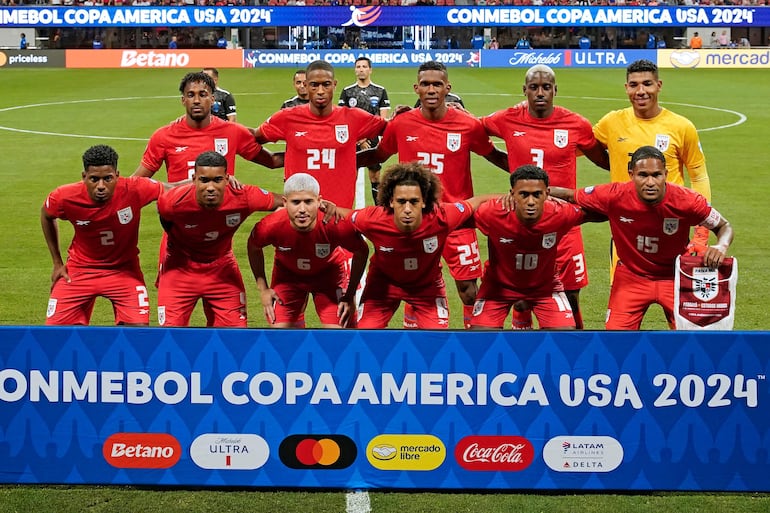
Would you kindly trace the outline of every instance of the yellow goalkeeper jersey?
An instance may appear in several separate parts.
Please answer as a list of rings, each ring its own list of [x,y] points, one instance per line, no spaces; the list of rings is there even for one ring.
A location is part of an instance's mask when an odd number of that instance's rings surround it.
[[[594,127],[594,134],[597,140],[608,148],[610,159],[610,181],[615,182],[629,181],[628,166],[630,155],[640,147],[647,145],[656,147],[665,154],[668,173],[667,181],[686,186],[683,173],[686,168],[689,177],[690,187],[711,201],[711,189],[704,156],[696,129],[691,121],[664,108],[654,119],[640,119],[635,116],[632,106],[624,109],[608,112]]]

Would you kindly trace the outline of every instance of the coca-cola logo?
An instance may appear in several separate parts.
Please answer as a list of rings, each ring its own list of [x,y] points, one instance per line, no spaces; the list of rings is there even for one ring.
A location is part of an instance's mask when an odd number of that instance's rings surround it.
[[[455,458],[462,468],[472,471],[520,471],[525,469],[534,461],[534,448],[530,441],[523,437],[515,436],[488,436],[475,435],[466,437],[459,441],[454,450]]]

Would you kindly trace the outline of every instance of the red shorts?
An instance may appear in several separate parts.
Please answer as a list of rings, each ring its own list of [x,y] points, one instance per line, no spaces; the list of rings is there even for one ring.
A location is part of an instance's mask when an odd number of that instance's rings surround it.
[[[440,276],[434,285],[425,287],[418,291],[406,289],[395,285],[381,275],[374,276],[370,273],[358,311],[357,327],[368,329],[382,329],[386,327],[403,300],[413,307],[416,320],[416,327],[420,329],[448,329],[449,313],[444,281]]]
[[[117,270],[100,270],[96,269],[80,270],[76,269],[69,272],[71,283],[61,279],[56,282],[50,295],[46,317],[46,325],[85,325],[89,324],[96,297],[103,296],[112,302],[116,325],[125,324],[148,325],[150,306],[143,276],[140,270],[128,268]]]
[[[186,260],[182,262],[172,262],[167,258],[163,265],[163,271],[160,275],[158,291],[158,321],[161,326],[187,326],[198,299],[203,301],[204,310],[208,309],[212,315],[207,318],[207,325],[219,327],[247,327],[245,289],[238,265],[232,254],[210,263],[202,263]]]
[[[557,260],[556,265],[559,272],[559,277],[566,291],[578,290],[587,286],[589,282],[587,272],[585,265],[585,255],[580,227],[575,227],[564,236],[559,243],[557,251]]]
[[[575,323],[572,310],[564,292],[553,292],[551,296],[536,297],[527,299],[538,322],[540,329],[566,329],[575,327]],[[471,326],[500,329],[504,327],[505,321],[516,300],[505,300],[477,298],[472,311]]]
[[[347,260],[344,265],[325,270],[321,275],[311,278],[297,275],[274,265],[271,287],[282,301],[274,305],[276,323],[289,323],[294,324],[304,320],[304,313],[307,306],[308,296],[312,293],[315,308],[321,323],[334,325],[340,323],[337,314],[339,300],[346,289],[348,280]]]
[[[447,265],[451,275],[456,281],[474,280],[481,277],[483,272],[478,246],[477,234],[475,229],[462,228],[451,232],[448,237],[442,255]]]
[[[674,278],[658,280],[654,280],[636,275],[620,262],[615,269],[614,279],[611,288],[605,326],[606,330],[639,330],[644,316],[650,305],[657,303],[662,307],[667,321],[671,329],[675,329],[674,314]]]

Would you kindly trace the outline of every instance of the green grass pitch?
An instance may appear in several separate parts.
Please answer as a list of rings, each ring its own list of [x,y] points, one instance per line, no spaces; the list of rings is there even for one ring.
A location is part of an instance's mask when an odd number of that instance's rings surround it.
[[[79,180],[82,152],[93,143],[112,144],[120,154],[119,169],[129,176],[137,166],[151,131],[183,114],[177,86],[185,70],[3,70],[4,94],[0,100],[0,147],[3,157],[6,197],[0,222],[6,243],[0,253],[0,272],[5,294],[0,306],[0,324],[42,324],[50,285],[51,262],[39,227],[39,209],[47,193],[59,184]],[[762,256],[768,252],[768,193],[770,180],[765,176],[770,115],[766,107],[770,84],[770,70],[662,70],[662,104],[690,118],[699,129],[711,179],[714,205],[734,224],[736,237],[730,253],[738,257],[740,271],[735,329],[757,330],[768,325],[763,316],[768,297]],[[256,127],[280,106],[283,100],[293,95],[291,69],[222,69],[221,85],[236,95],[239,123]],[[593,123],[609,110],[626,106],[623,69],[584,70],[557,70],[557,103],[581,113]],[[473,113],[481,116],[522,101],[523,70],[477,69],[450,69],[450,81]],[[584,226],[590,285],[580,294],[587,329],[602,329],[608,294],[608,225],[600,224]],[[373,79],[387,88],[394,104],[413,104],[416,69],[375,69]],[[245,255],[246,236],[261,215],[254,215],[244,224],[233,242],[246,281],[251,328],[266,326]],[[154,205],[144,209],[140,242],[142,265],[149,285],[154,278],[160,227]],[[507,190],[507,175],[474,155],[474,180],[477,194]],[[281,192],[282,172],[239,160],[237,174],[241,180]],[[581,157],[578,174],[580,185],[607,182],[607,174]],[[99,301],[92,323],[110,325],[113,317],[108,302]],[[645,322],[644,329],[666,329],[661,310],[653,306]],[[460,304],[450,278],[446,279],[451,311],[459,315]],[[338,69],[339,89],[354,79],[351,69]],[[68,223],[61,223],[63,249],[72,235]],[[203,325],[199,308],[191,324]],[[452,327],[459,328],[458,315],[452,315]],[[487,250],[481,237],[482,257]],[[398,327],[398,314],[390,326]]]
[[[0,250],[0,279],[3,283],[0,324],[42,325],[50,286],[51,261],[39,226],[39,211],[46,194],[58,185],[80,179],[81,155],[88,146],[100,143],[112,144],[119,153],[121,174],[130,175],[136,167],[150,133],[183,113],[177,86],[186,70],[4,70],[0,74],[0,151],[5,195],[0,223],[5,241]],[[766,309],[770,295],[765,284],[767,255],[770,245],[767,166],[770,117],[770,70],[663,70],[662,105],[690,118],[699,129],[711,180],[714,205],[732,222],[737,236],[730,252],[739,259],[739,283],[735,329],[767,330]],[[99,511],[344,511],[345,501],[341,493],[162,492],[92,487],[8,487],[0,487],[0,511],[81,511],[89,507]],[[675,511],[769,511],[770,499],[767,495],[727,494],[574,495],[418,494],[372,493],[373,512],[472,511],[496,512],[511,511]],[[291,84],[293,69],[221,69],[220,83],[237,97],[239,123],[256,127],[294,93]],[[559,92],[555,101],[595,122],[607,111],[629,105],[623,89],[624,69],[556,69]],[[509,70],[450,68],[450,81],[474,114],[484,115],[521,101],[524,69]],[[608,294],[608,228],[605,223],[583,227],[591,285],[580,294],[587,329],[602,329]],[[153,205],[144,209],[140,242],[142,263],[154,308],[156,295],[152,285],[161,230]],[[393,104],[413,104],[416,69],[375,69],[373,79],[388,89]],[[251,216],[233,241],[247,286],[250,327],[265,327],[245,253],[246,235],[260,216]],[[477,193],[507,190],[507,177],[484,160],[474,156],[474,180]],[[238,178],[274,191],[281,191],[282,170],[269,170],[241,160],[238,164]],[[578,174],[580,186],[607,181],[607,174],[581,157]],[[106,301],[99,301],[92,324],[111,325],[113,312]],[[666,329],[661,310],[655,306],[648,314],[643,329]],[[337,69],[338,91],[354,79],[351,69]],[[453,315],[460,312],[460,304],[450,280],[447,291]],[[60,223],[64,250],[73,233],[67,223]],[[204,321],[198,308],[192,322],[200,327]],[[456,314],[450,327],[459,328]],[[399,326],[398,314],[391,326]]]

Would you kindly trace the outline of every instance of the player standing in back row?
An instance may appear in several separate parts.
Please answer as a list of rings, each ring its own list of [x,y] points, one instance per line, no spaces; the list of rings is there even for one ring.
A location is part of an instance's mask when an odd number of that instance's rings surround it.
[[[577,179],[577,156],[580,151],[599,167],[609,169],[608,152],[595,140],[590,122],[582,116],[563,107],[554,105],[557,88],[554,70],[545,65],[535,65],[526,72],[522,89],[527,101],[481,118],[488,134],[502,138],[505,142],[508,155],[509,169],[514,170],[523,165],[532,164],[547,171],[550,185],[575,189]],[[580,226],[575,226],[558,242],[557,271],[574,316],[576,328],[583,329],[583,323],[579,305],[579,290],[589,285]],[[528,329],[532,327],[531,310],[513,312],[513,327],[519,329]]]

